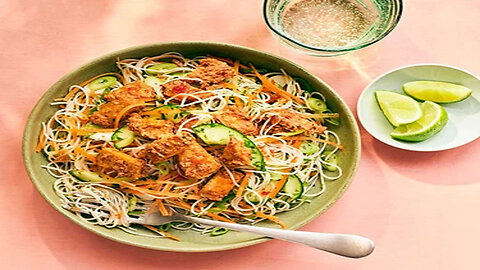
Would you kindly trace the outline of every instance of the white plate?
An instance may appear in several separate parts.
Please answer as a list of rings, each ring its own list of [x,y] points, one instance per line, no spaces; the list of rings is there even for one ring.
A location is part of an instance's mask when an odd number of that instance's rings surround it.
[[[366,87],[360,96],[357,106],[358,116],[361,123],[366,130],[375,138],[384,143],[398,148],[415,151],[437,151],[455,148],[475,140],[480,136],[480,79],[476,76],[466,71],[450,66],[435,64],[419,64],[417,65],[405,66],[381,75]],[[449,119],[447,124],[442,131],[426,141],[413,143],[394,140],[389,135],[394,129],[390,124],[381,111],[375,99],[374,92],[378,90],[386,90],[393,91],[404,94],[402,86],[405,82],[421,80],[441,81],[454,83],[466,86],[473,91],[472,95],[464,101],[450,104],[442,104],[448,113]]]

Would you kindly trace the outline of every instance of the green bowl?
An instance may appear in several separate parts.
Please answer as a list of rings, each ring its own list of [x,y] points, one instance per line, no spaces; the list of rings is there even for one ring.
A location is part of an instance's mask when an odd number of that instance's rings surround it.
[[[181,238],[180,242],[162,238],[154,238],[132,235],[116,228],[112,229],[90,224],[69,211],[61,207],[61,203],[52,187],[55,179],[39,166],[46,164],[46,158],[41,154],[34,151],[41,128],[41,122],[45,121],[55,112],[56,107],[48,105],[56,98],[64,96],[71,85],[80,83],[98,74],[108,72],[117,71],[115,63],[116,59],[137,58],[157,55],[172,51],[179,52],[188,58],[208,54],[236,59],[273,71],[284,70],[293,77],[300,77],[310,84],[315,91],[321,92],[327,99],[328,106],[334,111],[340,113],[340,126],[332,128],[340,137],[345,149],[339,155],[340,163],[343,170],[343,175],[340,179],[327,183],[327,191],[320,196],[292,211],[279,214],[279,218],[291,229],[296,229],[304,225],[328,209],[340,198],[351,182],[356,171],[360,155],[360,137],[358,127],[353,115],[343,100],[325,83],[299,66],[289,61],[267,53],[239,46],[217,43],[195,42],[177,42],[171,43],[153,44],[129,48],[100,57],[64,76],[45,93],[38,102],[31,113],[25,128],[23,140],[23,155],[26,169],[33,183],[45,199],[59,212],[77,224],[93,232],[109,239],[136,246],[147,248],[170,251],[193,252],[215,251],[238,248],[257,244],[268,240],[268,238],[241,232],[231,232],[222,236],[212,237],[192,231],[173,231],[172,233]],[[269,222],[262,222],[256,226],[277,227]]]

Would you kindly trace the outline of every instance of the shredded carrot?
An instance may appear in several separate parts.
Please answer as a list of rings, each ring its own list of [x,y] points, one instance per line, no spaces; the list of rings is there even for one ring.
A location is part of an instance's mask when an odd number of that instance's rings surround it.
[[[165,184],[164,188],[160,191],[163,193],[165,193],[170,192],[170,188],[171,189],[173,185],[171,184]]]
[[[276,139],[269,137],[262,137],[256,140],[257,142],[270,143],[278,143],[282,142],[278,139]],[[283,136],[282,139],[284,139]]]
[[[119,126],[120,121],[125,114],[132,109],[136,107],[139,107],[149,105],[146,103],[141,102],[143,103],[132,104],[128,106],[127,106],[120,111],[117,115],[115,119],[114,126],[116,128],[120,127]]]
[[[321,139],[313,137],[299,136],[294,136],[296,137],[283,138],[286,140],[291,140],[300,141],[309,140],[313,141],[320,142],[332,145],[339,148],[340,149],[344,149],[344,147],[343,146],[338,144],[334,142],[323,139]]]
[[[65,161],[64,157],[68,157],[68,151],[64,149],[61,150],[57,151],[57,152],[53,154],[56,155],[55,160],[54,158],[54,162],[60,162]],[[68,159],[70,159],[69,157]]]
[[[304,105],[305,105],[305,101],[296,96],[278,88],[278,87],[264,76],[258,73],[258,72],[252,64],[251,67],[257,77],[259,78],[263,85],[263,88],[268,91],[279,94],[281,96],[288,99],[289,98],[294,100],[298,103]]]
[[[160,212],[163,216],[170,216],[171,214],[171,212],[166,208],[162,202],[162,200],[158,199],[156,200],[158,208]]]
[[[257,217],[264,218],[269,220],[281,226],[282,229],[286,229],[286,225],[276,217],[271,215],[264,214],[263,212],[256,212]]]
[[[109,76],[115,76],[121,80],[122,80],[123,83],[123,78],[120,74],[116,73],[111,72],[107,73],[104,73],[96,76],[85,81],[80,84],[81,87],[83,87],[87,85],[94,80],[100,78],[100,77]]]
[[[233,66],[235,75],[237,76],[239,73],[239,64],[240,66],[239,60],[235,60]]]
[[[174,185],[185,186],[190,185],[194,183],[194,181],[188,180],[184,181],[173,182],[176,184]]]
[[[240,207],[241,206],[243,209],[250,210],[254,210],[254,208],[250,205],[248,204],[243,200],[238,203]]]
[[[166,201],[170,201],[169,202],[176,205],[186,210],[190,210],[192,206],[187,203],[181,200],[177,200],[179,199],[175,200],[172,200],[174,201],[168,200]]]
[[[178,177],[179,177],[179,176],[178,172],[174,171],[173,171],[169,173],[165,175],[163,175],[158,177],[157,181],[169,181],[174,179]]]
[[[303,143],[300,141],[296,141],[293,146],[294,147],[298,149],[299,147],[300,149],[300,145]]]
[[[40,135],[38,143],[35,149],[35,150],[37,153],[41,151],[45,146],[46,138],[43,132],[41,132]]]
[[[231,220],[227,218],[221,216],[214,213],[213,213],[208,212],[204,214],[206,215],[213,218],[214,219],[225,222],[232,223],[236,223]]]
[[[250,104],[253,100],[254,97],[259,93],[263,91],[264,86],[261,86],[261,87],[254,91],[249,93],[247,93],[248,99],[248,103]]]
[[[66,101],[70,99],[79,91],[80,91],[80,89],[76,87],[74,88],[65,95],[65,97],[61,98],[57,99],[59,100],[63,100]]]
[[[74,152],[79,154],[91,161],[93,162],[97,161],[96,160],[95,156],[92,155],[86,152],[86,151],[79,147],[75,147],[74,150]]]
[[[74,133],[78,135],[85,135],[91,133],[96,133],[100,132],[104,133],[109,132],[113,132],[117,129],[113,129],[93,128],[73,128],[71,129],[66,129],[65,131]]]
[[[139,115],[156,115],[164,113],[169,113],[174,111],[172,110],[175,110],[179,112],[181,112],[182,109],[178,108],[172,108],[166,107],[164,108],[160,108],[147,111],[139,113],[141,114]]]
[[[240,185],[236,193],[236,197],[240,197],[242,194],[245,188],[248,183],[249,178],[251,177],[253,173],[251,172],[246,172],[246,173],[240,184]]]
[[[180,241],[180,239],[178,237],[174,236],[173,235],[163,231],[161,231],[154,227],[150,225],[142,225],[145,227],[150,230],[155,232],[163,236],[164,236],[173,240]]]
[[[65,121],[67,125],[68,126],[72,127],[76,125],[74,120],[70,117],[65,115],[61,115],[57,117],[60,119],[66,120]]]
[[[239,66],[239,61],[237,60],[236,59],[233,66],[234,68],[234,75],[232,83],[233,92],[238,93],[238,84]],[[241,99],[237,96],[234,97],[235,103],[235,105],[239,107],[243,105],[242,104]]]

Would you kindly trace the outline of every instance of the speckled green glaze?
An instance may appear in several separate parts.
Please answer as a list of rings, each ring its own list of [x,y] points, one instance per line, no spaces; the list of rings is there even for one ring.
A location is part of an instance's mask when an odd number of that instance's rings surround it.
[[[291,212],[279,214],[280,219],[285,222],[289,229],[296,229],[304,225],[328,209],[340,198],[351,182],[358,166],[360,154],[360,137],[358,127],[350,110],[338,95],[325,83],[299,66],[289,61],[270,54],[247,48],[228,44],[199,42],[178,42],[172,43],[153,44],[125,49],[96,59],[64,76],[47,91],[38,102],[31,113],[25,128],[23,140],[23,155],[26,169],[33,183],[45,199],[58,211],[75,223],[97,234],[112,240],[140,247],[169,251],[194,252],[217,251],[238,248],[256,244],[269,240],[266,238],[247,233],[237,232],[231,232],[222,236],[212,237],[191,231],[172,231],[173,234],[181,238],[180,242],[167,239],[143,237],[129,234],[119,229],[108,229],[104,227],[89,224],[63,208],[52,187],[55,179],[39,166],[47,162],[42,154],[34,151],[41,128],[41,122],[45,121],[55,112],[56,108],[49,105],[53,99],[64,96],[71,85],[80,83],[98,74],[116,71],[115,60],[120,59],[153,56],[172,51],[179,52],[188,58],[208,54],[236,59],[240,59],[244,63],[251,63],[258,67],[274,71],[283,69],[293,77],[301,77],[311,84],[315,90],[321,92],[327,99],[328,106],[335,112],[339,112],[341,125],[332,129],[339,135],[345,148],[340,154],[340,163],[343,170],[343,176],[336,181],[327,183],[327,192],[312,200],[311,204],[305,204]],[[262,222],[259,226],[276,227],[268,222]]]

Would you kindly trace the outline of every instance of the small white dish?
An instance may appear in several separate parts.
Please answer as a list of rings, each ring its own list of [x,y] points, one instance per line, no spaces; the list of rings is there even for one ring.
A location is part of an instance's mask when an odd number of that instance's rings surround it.
[[[469,72],[455,67],[437,64],[416,64],[402,67],[386,73],[377,78],[365,88],[359,98],[357,106],[357,111],[359,119],[364,128],[375,138],[384,143],[401,149],[424,152],[445,150],[461,146],[477,139],[480,135],[480,79],[476,76]],[[472,95],[468,98],[460,102],[449,104],[441,104],[448,113],[449,119],[447,124],[442,131],[426,141],[420,142],[404,142],[393,139],[390,135],[394,128],[388,121],[378,106],[374,93],[378,90],[387,90],[405,94],[402,89],[402,84],[409,82],[418,80],[441,81],[464,85],[472,90]]]

